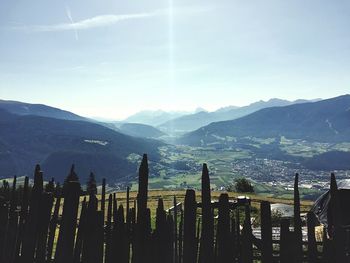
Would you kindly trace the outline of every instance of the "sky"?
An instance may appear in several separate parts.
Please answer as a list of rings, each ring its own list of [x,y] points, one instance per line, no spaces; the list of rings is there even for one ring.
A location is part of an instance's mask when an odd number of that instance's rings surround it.
[[[350,1],[346,0],[216,0],[139,0],[135,1],[107,0],[0,0],[0,99],[16,100],[33,103],[41,103],[71,111],[84,116],[122,119],[141,110],[173,110],[189,111],[199,107],[211,110],[230,105],[243,106],[255,101],[279,98],[292,100],[301,99],[328,98],[350,93]]]

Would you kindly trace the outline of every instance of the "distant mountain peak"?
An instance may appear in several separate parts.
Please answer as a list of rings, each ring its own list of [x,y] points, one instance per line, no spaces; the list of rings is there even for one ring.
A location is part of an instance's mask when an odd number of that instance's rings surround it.
[[[204,111],[193,114],[184,115],[166,122],[158,126],[161,130],[166,132],[170,134],[180,134],[186,132],[193,131],[201,127],[209,124],[213,122],[232,120],[242,117],[264,108],[274,107],[278,107],[290,105],[295,103],[290,101],[276,98],[273,98],[266,101],[261,100],[242,107],[230,106],[221,108],[213,112],[208,112]]]
[[[267,104],[272,105],[279,104],[277,105],[284,104],[288,104],[293,102],[287,100],[276,98],[271,98],[271,99],[264,101],[266,100],[260,100],[256,102],[254,102],[248,105],[249,106],[253,106]]]
[[[203,112],[207,112],[207,110],[201,107],[197,107],[194,112],[194,113]]]
[[[278,138],[282,136],[293,139],[298,139],[323,142],[345,142],[350,140],[350,117],[348,113],[350,106],[350,96],[346,95],[315,102],[301,103],[294,103],[284,106],[263,108],[250,114],[237,119],[215,122],[189,133],[185,134],[179,141],[187,144],[204,146],[213,143],[218,143],[217,138],[234,137],[245,137],[249,136],[259,138]]]
[[[225,112],[239,108],[240,107],[236,106],[231,105],[229,106],[222,107],[216,110],[215,112]]]
[[[136,123],[145,124],[153,126],[157,126],[165,122],[178,117],[188,114],[187,112],[177,111],[152,110],[145,110],[138,112],[130,116],[124,120],[122,121],[129,123]]]

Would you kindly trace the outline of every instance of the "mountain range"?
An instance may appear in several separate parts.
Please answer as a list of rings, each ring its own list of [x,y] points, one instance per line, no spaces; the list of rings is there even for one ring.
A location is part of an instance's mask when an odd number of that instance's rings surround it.
[[[155,162],[158,158],[158,147],[163,144],[158,141],[137,138],[125,135],[96,123],[79,120],[68,120],[68,118],[79,118],[74,114],[42,105],[34,110],[30,106],[28,111],[23,111],[22,104],[16,104],[19,109],[12,105],[11,112],[1,109],[0,112],[0,178],[9,177],[16,175],[32,174],[35,164],[40,163],[45,175],[61,181],[65,178],[71,165],[75,164],[77,173],[84,181],[92,170],[98,178],[106,177],[111,182],[120,180],[126,176],[135,176],[138,165],[129,161],[127,157],[131,154],[140,155],[147,152]],[[34,116],[34,112],[44,116]],[[30,111],[31,115],[24,113]],[[55,117],[47,117],[49,115]]]
[[[280,106],[284,106],[308,102],[307,100],[301,100],[291,101],[274,98],[267,101],[259,101],[243,107],[230,106],[218,109],[217,111],[211,112],[202,111],[192,114],[185,115],[168,121],[159,125],[158,128],[163,131],[170,134],[179,134],[187,132],[193,131],[203,126],[205,126],[213,122],[223,121],[230,120],[234,120],[252,113],[264,108]]]
[[[226,138],[239,137],[243,137],[274,138],[284,136],[288,138],[324,142],[337,142],[350,141],[350,95],[344,95],[335,98],[314,102],[300,103],[282,107],[275,107],[265,108],[248,115],[244,117],[228,121],[215,122],[186,134],[179,139],[177,143],[197,146],[206,146]]]
[[[159,147],[165,145],[161,141],[149,138],[162,138],[167,136],[164,132],[146,124],[132,123],[99,123],[91,119],[85,118],[70,112],[44,105],[0,100],[0,178],[9,177],[16,175],[32,174],[35,164],[40,163],[47,181],[52,176],[61,182],[67,174],[70,167],[74,162],[78,174],[84,182],[91,171],[95,173],[98,178],[106,177],[111,182],[124,181],[134,177],[136,173],[138,159],[141,154],[148,153],[151,160],[155,163],[161,159]],[[166,122],[159,126],[165,129],[178,129],[182,128],[191,129],[191,120],[197,125],[222,118],[231,118],[225,121],[215,121],[196,130],[185,134],[176,140],[177,144],[206,147],[215,145],[222,148],[233,142],[240,143],[242,147],[251,147],[262,158],[278,156],[282,155],[278,140],[282,137],[311,141],[332,143],[341,142],[350,142],[350,95],[344,95],[335,98],[311,102],[299,100],[293,102],[277,99],[273,99],[266,102],[260,101],[244,107],[229,106],[213,112],[200,111],[194,114],[189,114]],[[329,155],[321,155],[307,161],[305,165],[315,167],[325,158],[341,159],[343,163],[347,162],[349,156],[342,156],[343,152],[336,152]],[[254,148],[251,143],[245,144],[244,139],[249,138],[275,138],[274,143],[268,144],[261,148]]]

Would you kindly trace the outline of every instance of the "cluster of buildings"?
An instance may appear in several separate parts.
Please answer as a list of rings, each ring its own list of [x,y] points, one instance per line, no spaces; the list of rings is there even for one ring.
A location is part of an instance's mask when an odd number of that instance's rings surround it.
[[[329,189],[330,171],[316,171],[307,169],[300,164],[287,161],[267,159],[260,159],[250,158],[252,159],[240,160],[233,163],[233,172],[237,175],[247,178],[249,178],[255,182],[267,184],[271,186],[279,186],[285,188],[285,190],[293,190],[294,176],[297,172],[300,176],[300,188],[323,190]],[[334,171],[338,180],[350,178],[350,171]]]

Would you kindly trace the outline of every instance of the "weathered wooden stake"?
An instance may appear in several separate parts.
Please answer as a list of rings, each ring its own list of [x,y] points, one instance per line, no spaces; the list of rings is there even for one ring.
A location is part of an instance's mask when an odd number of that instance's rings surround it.
[[[75,235],[77,222],[77,215],[81,190],[79,181],[74,181],[67,180],[63,191],[64,199],[62,218],[58,239],[56,251],[55,256],[55,263],[65,263],[73,261],[73,255]],[[77,177],[74,170],[74,166],[73,165],[71,171],[67,178],[72,178],[72,180],[75,180]]]
[[[293,242],[292,233],[289,231],[290,221],[289,219],[282,219],[281,221],[280,236],[280,249],[279,247],[280,253],[280,263],[292,263],[294,260],[294,255],[293,257],[294,252],[293,247]]]
[[[260,206],[261,212],[261,228],[262,248],[262,263],[268,263],[272,262],[272,231],[271,212],[271,208],[270,203],[266,201],[262,201]]]
[[[230,241],[230,218],[229,201],[228,194],[221,194],[219,198],[218,224],[217,227],[217,262],[228,263],[232,261],[231,254],[232,256],[232,251]]]
[[[43,193],[41,199],[39,211],[38,232],[38,236],[36,249],[35,262],[38,263],[45,263],[46,261],[47,238],[49,224],[50,222],[51,215],[53,203],[53,194],[51,193]]]
[[[191,263],[196,262],[197,253],[196,246],[196,212],[197,204],[195,198],[195,191],[189,188],[186,192],[184,208],[184,229],[183,252],[183,263]]]
[[[203,164],[202,175],[202,187],[201,191],[202,203],[202,225],[201,234],[202,232],[200,243],[200,252],[199,258],[201,263],[209,263],[213,262],[214,256],[213,246],[214,242],[214,222],[211,203],[211,196],[210,181],[208,169],[207,164]]]
[[[105,232],[106,238],[105,257],[105,263],[111,263],[113,260],[112,255],[112,216],[113,200],[113,196],[114,195],[110,194],[108,199],[107,218],[106,228]]]
[[[307,248],[308,256],[308,262],[311,263],[316,263],[317,261],[317,247],[315,235],[315,231],[316,219],[315,214],[312,212],[308,212],[307,217],[307,224],[308,232],[307,230],[308,236],[308,244]]]
[[[293,246],[295,251],[295,262],[297,263],[301,263],[303,260],[303,255],[302,234],[302,224],[300,216],[300,201],[298,183],[299,176],[298,173],[295,175],[294,190],[294,236],[295,242]]]
[[[49,225],[48,241],[47,246],[47,261],[50,262],[51,262],[52,258],[52,256],[54,241],[56,234],[56,229],[58,221],[60,205],[61,201],[61,197],[59,195],[56,199],[56,201],[53,214]]]
[[[35,169],[34,176],[34,183],[29,204],[29,211],[28,215],[27,220],[24,227],[23,240],[21,254],[21,263],[32,263],[34,260],[35,248],[37,239],[39,216],[40,203],[43,190],[43,175],[38,164]]]
[[[89,231],[86,229],[87,213],[87,208],[86,197],[84,197],[84,199],[82,203],[81,213],[80,214],[78,227],[76,240],[75,243],[74,250],[73,263],[80,263],[81,261],[81,256],[83,244],[84,234],[85,236],[86,231]]]
[[[250,204],[246,204],[245,207],[245,217],[243,229],[242,240],[242,262],[247,263],[252,263],[253,261],[253,248],[252,237],[253,237],[251,225],[250,206]]]
[[[102,186],[101,201],[101,211],[103,211],[103,218],[104,216],[105,208],[105,204],[106,188],[106,180],[104,177],[102,181]]]

